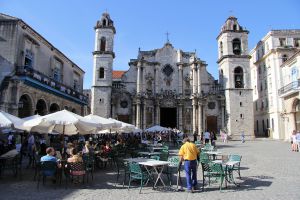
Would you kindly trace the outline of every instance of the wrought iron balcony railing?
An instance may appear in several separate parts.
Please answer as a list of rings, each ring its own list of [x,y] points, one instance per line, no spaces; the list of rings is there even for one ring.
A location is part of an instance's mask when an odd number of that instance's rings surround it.
[[[294,81],[286,85],[278,90],[279,95],[283,95],[291,91],[298,89],[300,89],[300,80],[296,80],[298,81]]]
[[[54,89],[59,91],[63,93],[79,100],[80,101],[85,103],[86,105],[88,102],[88,97],[83,94],[84,93],[79,92],[68,86],[55,80],[44,74],[32,68],[30,68],[25,66],[21,66],[16,68],[16,75],[20,76],[24,76],[29,77],[37,81],[42,84],[49,86]]]

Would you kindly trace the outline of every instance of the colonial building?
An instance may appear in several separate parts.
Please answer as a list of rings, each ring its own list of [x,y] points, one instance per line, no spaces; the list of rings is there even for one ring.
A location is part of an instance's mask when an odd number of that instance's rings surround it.
[[[300,131],[300,95],[299,91],[300,87],[300,50],[293,55],[289,58],[281,65],[282,77],[282,86],[279,90],[279,94],[283,102],[282,111],[280,114],[284,125],[283,129],[285,134],[283,139],[290,140],[291,133],[295,130]],[[295,46],[299,47],[300,43],[300,39],[295,41]]]
[[[111,117],[134,124],[138,127],[143,129],[157,124],[167,127],[176,127],[186,132],[201,132],[206,130],[217,131],[223,128],[227,128],[230,134],[241,134],[242,130],[247,135],[253,135],[253,119],[245,114],[252,113],[252,91],[250,86],[249,59],[247,52],[247,31],[243,31],[234,17],[228,18],[217,40],[224,42],[224,56],[219,57],[220,68],[224,71],[221,77],[224,82],[220,85],[206,69],[207,64],[197,56],[195,52],[187,52],[180,49],[175,49],[168,40],[161,48],[145,51],[139,50],[136,58],[130,60],[128,71],[113,71],[112,67],[114,58],[113,41],[116,30],[108,13],[104,13],[95,26],[96,37],[94,54],[94,71],[92,91],[92,103],[91,107],[92,113],[107,117]],[[234,39],[239,40],[240,55],[235,55],[232,50],[232,45],[236,44]],[[233,23],[228,26],[228,20]],[[234,84],[240,84],[236,88]],[[237,77],[243,79],[238,81]],[[235,31],[235,26],[239,27]]]
[[[0,14],[0,98],[0,109],[20,117],[24,117],[36,114],[42,115],[64,109],[80,114],[84,114],[84,108],[87,103],[87,97],[82,94],[84,71],[36,31],[27,24],[23,20],[3,14]]]
[[[287,85],[292,82],[297,82],[299,77],[298,74],[297,67],[293,68],[294,69],[288,73],[290,67],[284,67],[284,72],[280,69],[283,69],[282,64],[298,51],[300,48],[300,30],[272,30],[264,37],[258,43],[254,49],[250,51],[251,59],[250,64],[251,70],[253,94],[254,114],[255,135],[262,137],[270,137],[276,139],[288,139],[287,133],[291,130],[287,130],[284,125],[287,119],[286,111],[283,105],[283,100],[290,97],[291,88]],[[289,110],[291,111],[291,109],[288,105]]]

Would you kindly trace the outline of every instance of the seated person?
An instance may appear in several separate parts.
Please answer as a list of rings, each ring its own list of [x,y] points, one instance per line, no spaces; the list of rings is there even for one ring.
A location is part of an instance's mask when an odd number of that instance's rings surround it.
[[[66,153],[68,156],[68,158],[71,154],[71,149],[75,148],[74,144],[72,143],[67,143],[67,146]]]
[[[70,163],[83,162],[82,156],[77,152],[76,148],[72,148],[70,152],[71,157],[69,158],[68,158],[67,162]]]
[[[85,145],[82,150],[82,153],[85,154],[93,153],[94,151],[93,147],[91,146],[89,141],[87,141],[86,140]]]
[[[54,158],[55,151],[53,147],[48,147],[46,150],[47,155],[41,157],[40,161],[43,162],[44,162],[48,161],[57,163],[57,167],[60,168],[61,168],[61,164],[60,164],[58,159],[55,156]],[[53,172],[54,171],[44,171],[45,175],[49,176],[54,175]]]

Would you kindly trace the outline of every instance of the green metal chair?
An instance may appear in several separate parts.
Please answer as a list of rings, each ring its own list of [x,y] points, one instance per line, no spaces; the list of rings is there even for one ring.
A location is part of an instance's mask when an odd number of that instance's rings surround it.
[[[237,172],[239,176],[239,178],[241,178],[240,171],[240,164],[242,156],[238,155],[229,155],[228,161],[238,161],[240,162],[236,165],[232,165],[234,166],[229,170],[237,171]]]
[[[168,180],[170,184],[171,187],[172,183],[172,175],[175,173],[177,173],[177,183],[176,181],[177,186],[177,190],[178,190],[179,182],[180,180],[180,184],[182,188],[182,182],[180,174],[181,167],[181,163],[182,164],[179,156],[173,156],[168,158],[168,162],[170,163],[167,168],[165,172],[167,174]]]
[[[209,163],[209,167],[210,169],[208,173],[211,178],[215,178],[215,179],[220,181],[220,190],[221,192],[222,187],[225,177],[225,173],[223,169],[222,164],[213,163]]]
[[[126,160],[125,162],[124,159],[120,157],[116,158],[117,173],[117,177],[115,185],[115,187],[119,179],[121,172],[123,171],[124,175],[123,184],[123,188],[126,181],[126,178],[129,177],[130,172],[129,169],[129,164]]]
[[[90,154],[85,154],[83,155],[83,159],[85,167],[85,168],[87,175],[87,183],[89,180],[89,175],[91,175],[93,181],[94,167],[95,169],[94,165],[95,167],[95,157],[94,153],[88,153]]]
[[[150,177],[147,171],[142,171],[142,170],[139,164],[134,162],[130,162],[129,165],[129,173],[130,171],[129,177],[129,181],[128,190],[129,190],[131,183],[132,180],[140,180],[140,189],[139,193],[141,193],[141,192],[143,185],[147,185],[148,181],[149,181]]]
[[[159,160],[160,160],[160,156],[156,155],[152,155],[151,157],[150,155],[150,159]]]
[[[160,160],[163,161],[167,161],[169,156],[169,151],[163,150],[162,149],[160,156]]]

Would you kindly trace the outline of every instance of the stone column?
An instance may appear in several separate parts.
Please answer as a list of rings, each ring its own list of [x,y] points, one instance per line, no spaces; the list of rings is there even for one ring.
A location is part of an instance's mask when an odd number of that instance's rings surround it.
[[[224,117],[225,113],[225,106],[223,102],[221,102],[221,125],[222,129],[226,127],[224,127],[225,125],[225,118],[224,120],[225,116]]]
[[[202,128],[204,132],[207,128],[206,116],[205,103],[202,103],[202,110],[203,116],[202,114],[203,118],[202,121],[203,119],[202,123],[203,121],[202,125]]]
[[[197,92],[197,70],[195,69],[197,69],[195,64],[194,63],[192,67],[193,77],[193,94],[196,94]]]
[[[141,125],[141,120],[140,122],[141,118],[141,111],[140,107],[141,109],[141,104],[140,100],[137,100],[136,109],[136,125],[138,128],[142,128]]]
[[[202,103],[200,100],[198,103],[198,135],[201,135],[202,130],[203,132],[202,121],[203,121],[202,116]]]
[[[182,115],[183,113],[182,108],[183,110],[183,105],[184,104],[180,103],[178,105],[178,123],[179,121],[178,128],[179,130],[183,130],[183,119]]]
[[[157,64],[155,67],[155,73],[156,71],[155,76],[155,92],[158,93],[159,91],[159,67]]]
[[[179,94],[183,94],[183,65],[181,64],[180,63],[178,67],[179,75],[179,80],[178,78],[179,87],[178,85],[179,89],[178,87]]]
[[[196,106],[196,101],[194,98],[192,101],[193,111],[192,120],[193,126],[193,130],[192,128],[193,134],[196,130],[196,122],[197,124],[196,119],[196,108],[197,104]]]
[[[131,113],[132,119],[132,125],[133,123],[136,127],[137,126],[136,121],[136,104],[132,104],[132,115]]]
[[[147,129],[146,128],[147,123],[146,125],[147,112],[147,107],[145,102],[144,101],[143,110],[143,129]]]
[[[197,79],[197,81],[198,85],[197,83],[198,87],[198,89],[197,87],[198,91],[199,95],[201,95],[201,89],[202,91],[201,84],[201,69],[200,71],[201,67],[200,62],[198,65],[197,76],[198,81]]]
[[[159,125],[160,123],[160,105],[158,102],[156,105],[156,125]]]
[[[141,64],[142,63],[138,62],[137,67],[137,94],[141,92]]]
[[[145,82],[144,77],[145,71],[144,73],[145,68],[143,67],[141,67],[141,90],[144,94],[145,90]]]

